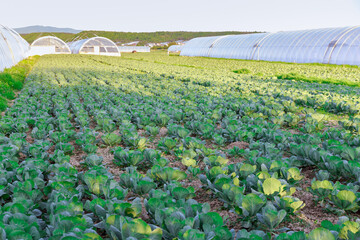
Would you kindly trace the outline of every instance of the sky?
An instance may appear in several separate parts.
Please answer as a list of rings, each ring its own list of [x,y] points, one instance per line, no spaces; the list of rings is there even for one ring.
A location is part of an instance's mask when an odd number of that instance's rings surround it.
[[[68,0],[55,1],[49,0],[0,0],[2,10],[0,16],[0,24],[13,28],[34,25],[42,25],[60,27],[68,27],[80,30],[96,30],[142,32],[163,31],[266,31],[271,32],[278,31],[350,26],[360,25],[360,0],[216,0],[179,0],[175,1],[163,0]]]

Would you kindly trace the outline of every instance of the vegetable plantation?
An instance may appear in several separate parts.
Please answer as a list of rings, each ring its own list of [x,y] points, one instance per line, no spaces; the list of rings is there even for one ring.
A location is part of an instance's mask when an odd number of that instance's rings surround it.
[[[0,239],[116,239],[127,240],[144,239],[223,240],[270,239],[285,240],[360,239],[359,205],[360,201],[360,106],[359,69],[354,67],[306,65],[167,56],[163,52],[149,54],[125,54],[121,57],[74,55],[41,56],[29,74],[21,92],[0,120]]]

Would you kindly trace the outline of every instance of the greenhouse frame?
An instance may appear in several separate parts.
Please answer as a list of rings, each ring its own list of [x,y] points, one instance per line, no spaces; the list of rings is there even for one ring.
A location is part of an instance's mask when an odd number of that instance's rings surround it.
[[[353,27],[332,28],[296,31],[290,31],[271,33],[262,33],[238,35],[231,35],[216,37],[205,37],[195,38],[189,41],[183,48],[180,54],[182,56],[195,56],[221,58],[226,58],[252,60],[277,61],[299,63],[314,63],[335,64],[360,65],[360,25]]]
[[[41,37],[36,40],[31,44],[30,49],[29,55],[31,56],[35,55],[54,54],[71,54],[71,51],[68,45],[62,40],[56,37],[52,36],[43,36],[45,37]]]
[[[96,55],[117,56],[121,56],[121,54],[117,46],[114,42],[107,38],[101,37],[93,37],[93,38],[78,40],[79,41],[70,42],[69,45],[70,49],[73,54],[90,54]]]
[[[16,32],[13,29],[0,25],[0,71],[2,71],[6,68],[9,68],[15,65],[26,57],[29,50],[29,44]]]

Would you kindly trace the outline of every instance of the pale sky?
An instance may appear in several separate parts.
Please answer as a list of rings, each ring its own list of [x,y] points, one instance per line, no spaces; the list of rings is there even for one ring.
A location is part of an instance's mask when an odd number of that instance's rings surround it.
[[[47,0],[0,0],[1,5],[0,24],[14,28],[32,25],[43,25],[59,27],[68,27],[83,30],[100,30],[137,32],[160,31],[228,31],[274,31],[308,29],[328,27],[355,26],[360,24],[360,0],[179,0],[175,1],[163,0],[130,0],[126,1],[120,0],[61,0],[57,1]]]

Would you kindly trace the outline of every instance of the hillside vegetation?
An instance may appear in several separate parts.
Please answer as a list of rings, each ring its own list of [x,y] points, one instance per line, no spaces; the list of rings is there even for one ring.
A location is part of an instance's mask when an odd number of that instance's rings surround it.
[[[83,31],[77,34],[65,33],[40,33],[22,34],[22,37],[27,40],[30,44],[39,37],[44,36],[50,35],[58,37],[66,42],[72,41],[74,39],[83,38],[87,38],[97,36],[107,37],[115,42],[119,42],[123,43],[135,41],[140,41],[139,45],[143,45],[147,43],[153,42],[157,43],[162,42],[170,42],[178,40],[188,40],[197,37],[214,36],[225,35],[242,34],[255,33],[253,32],[238,32],[234,31],[222,32],[185,32],[181,31],[175,32],[138,32],[120,32],[98,31]]]

